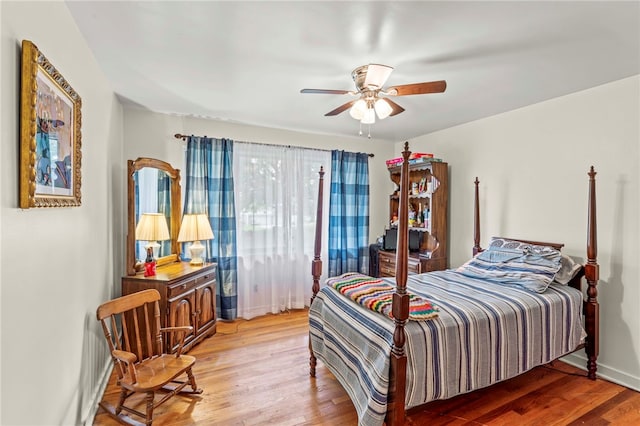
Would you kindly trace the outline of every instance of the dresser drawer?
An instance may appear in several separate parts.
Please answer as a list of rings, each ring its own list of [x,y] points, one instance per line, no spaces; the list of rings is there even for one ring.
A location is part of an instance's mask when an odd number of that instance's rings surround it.
[[[396,270],[396,253],[392,252],[379,251],[378,255],[379,263],[379,272],[380,276],[395,276]],[[421,273],[421,263],[419,259],[411,257],[408,257],[407,273],[417,274]]]
[[[379,263],[379,275],[382,277],[391,277],[395,276],[395,253],[379,251],[379,255],[378,259]]]
[[[168,286],[167,290],[168,294],[167,295],[168,299],[172,299],[181,295],[191,290],[196,287],[197,283],[195,278],[190,279],[186,280]]]
[[[380,251],[379,252],[379,261],[380,267],[384,267],[382,266],[387,265],[393,264],[395,266],[396,254],[392,252]]]
[[[198,286],[214,281],[215,281],[216,277],[216,275],[215,271],[205,274],[201,275],[195,278],[195,285]]]
[[[211,282],[214,282],[216,278],[215,269],[203,274],[198,275],[182,281],[169,285],[167,290],[169,294],[166,296],[170,299],[181,295],[195,288]]]
[[[412,258],[408,258],[408,272],[411,273],[417,274],[421,273],[421,263],[419,259]]]
[[[394,277],[395,275],[395,264],[393,267],[385,266],[386,267],[380,266],[379,273],[380,277]]]

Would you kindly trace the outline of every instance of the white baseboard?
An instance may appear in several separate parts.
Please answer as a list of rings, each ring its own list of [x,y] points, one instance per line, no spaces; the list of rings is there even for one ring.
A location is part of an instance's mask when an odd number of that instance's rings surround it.
[[[640,377],[635,377],[629,374],[608,366],[598,363],[596,373],[597,377],[601,378],[606,380],[623,386],[640,392]],[[586,366],[587,360],[585,356],[578,355],[574,353],[561,358],[561,360],[571,365],[586,371]]]
[[[113,368],[113,363],[111,358],[109,357],[101,375],[100,381],[96,391],[93,395],[89,406],[89,410],[86,417],[81,424],[85,425],[93,425],[99,407],[98,405],[103,395],[109,381]]]

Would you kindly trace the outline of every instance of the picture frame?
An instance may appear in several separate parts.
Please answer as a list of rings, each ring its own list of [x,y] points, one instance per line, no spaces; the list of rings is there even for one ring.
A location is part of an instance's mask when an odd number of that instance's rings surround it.
[[[22,40],[20,112],[20,175],[19,208],[81,206],[81,98],[61,74],[42,53],[34,43],[28,40]]]

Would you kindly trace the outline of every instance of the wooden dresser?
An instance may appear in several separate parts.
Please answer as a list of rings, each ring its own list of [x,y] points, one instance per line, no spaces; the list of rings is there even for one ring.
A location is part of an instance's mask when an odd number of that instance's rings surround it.
[[[144,277],[142,273],[122,278],[122,296],[146,289],[156,289],[160,293],[161,327],[189,325],[193,327],[193,332],[185,338],[185,352],[206,337],[215,333],[216,329],[216,263],[211,263],[200,266],[193,266],[186,262],[174,262],[157,268],[156,276],[150,277]],[[175,334],[167,333],[164,343],[167,351],[175,351],[177,343]]]

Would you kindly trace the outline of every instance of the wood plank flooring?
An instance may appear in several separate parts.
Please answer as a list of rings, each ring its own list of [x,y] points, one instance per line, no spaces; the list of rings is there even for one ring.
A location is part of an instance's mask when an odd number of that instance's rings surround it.
[[[207,425],[279,425],[357,425],[357,417],[353,404],[341,386],[323,364],[319,361],[316,379],[310,378],[308,364],[308,326],[306,309],[252,319],[218,323],[218,333],[193,348],[188,354],[198,357],[194,372],[199,386],[205,391],[197,397],[175,396],[155,411],[154,426]],[[640,393],[603,380],[590,381],[584,377],[582,371],[561,362],[555,362],[551,365],[537,368],[523,375],[488,388],[443,401],[435,401],[421,408],[410,411],[407,423],[414,425],[541,425],[640,425]],[[103,398],[115,405],[119,393],[113,374]],[[101,409],[95,417],[94,425],[118,425]],[[144,410],[144,398],[138,397],[139,409]]]

